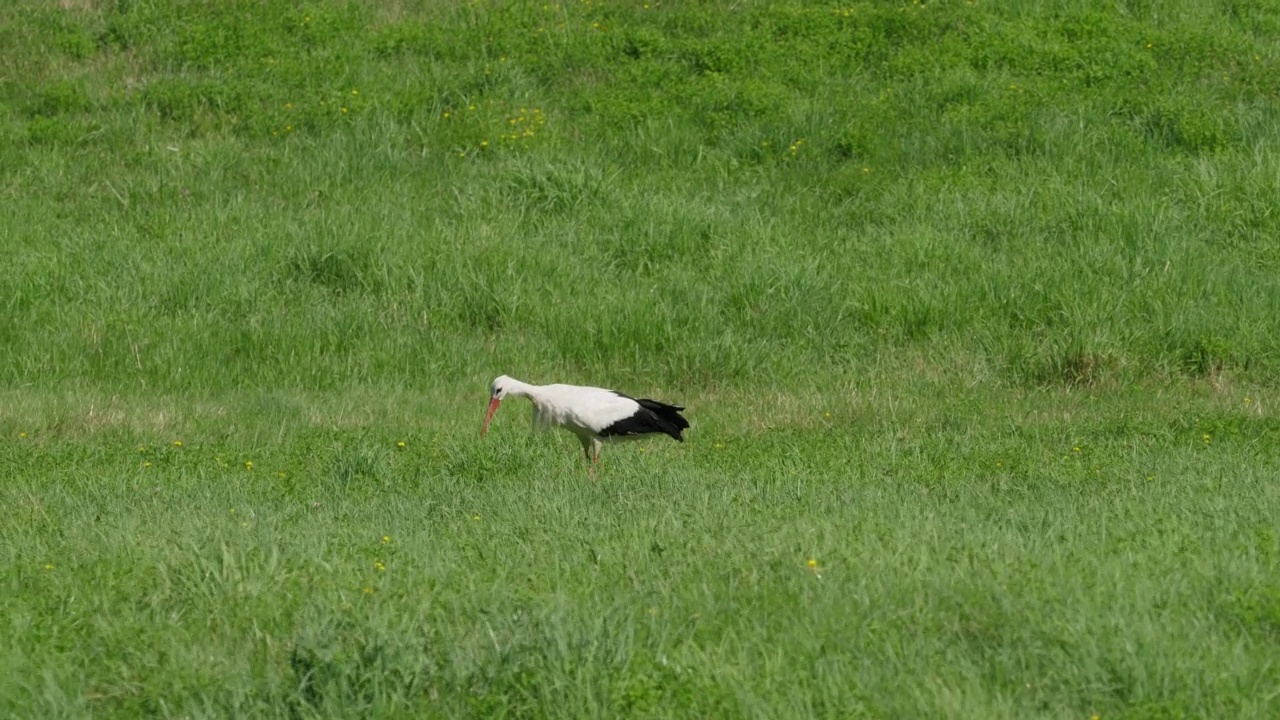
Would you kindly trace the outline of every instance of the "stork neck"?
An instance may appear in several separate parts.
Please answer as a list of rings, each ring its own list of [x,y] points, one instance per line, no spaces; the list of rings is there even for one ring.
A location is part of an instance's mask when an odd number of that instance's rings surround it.
[[[506,394],[514,396],[525,397],[532,399],[536,399],[539,395],[540,387],[512,379],[507,383]]]

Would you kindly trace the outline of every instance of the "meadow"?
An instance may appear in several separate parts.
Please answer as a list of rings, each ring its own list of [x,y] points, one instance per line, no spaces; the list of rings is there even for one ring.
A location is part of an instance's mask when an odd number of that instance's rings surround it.
[[[15,0],[0,8],[0,714],[9,717],[435,717],[1272,718],[1280,716],[1280,380],[1280,6],[1248,0],[827,2],[667,2]],[[502,373],[527,381],[603,385],[688,406],[687,441],[608,446],[592,480],[572,436],[532,432],[520,401],[505,402],[485,440],[478,437],[490,379]]]

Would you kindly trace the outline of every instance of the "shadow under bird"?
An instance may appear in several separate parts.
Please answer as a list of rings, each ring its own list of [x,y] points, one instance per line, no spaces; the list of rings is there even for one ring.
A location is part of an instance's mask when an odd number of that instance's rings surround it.
[[[510,396],[525,397],[532,400],[534,427],[560,427],[568,430],[578,437],[591,470],[598,461],[603,442],[632,439],[657,434],[665,434],[682,442],[682,432],[689,427],[688,421],[679,414],[683,407],[649,399],[637,399],[615,391],[602,388],[561,384],[533,385],[502,375],[491,382],[491,396],[481,432],[483,438],[503,398]]]

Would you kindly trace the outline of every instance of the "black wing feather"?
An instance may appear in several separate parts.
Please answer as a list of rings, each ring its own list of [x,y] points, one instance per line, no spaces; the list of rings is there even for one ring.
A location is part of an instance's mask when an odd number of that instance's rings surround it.
[[[634,400],[640,405],[639,410],[633,415],[618,421],[605,428],[599,433],[602,437],[642,435],[656,433],[665,433],[678,441],[682,441],[682,431],[690,426],[687,420],[678,413],[685,408],[650,399],[635,399],[615,391],[617,395]]]

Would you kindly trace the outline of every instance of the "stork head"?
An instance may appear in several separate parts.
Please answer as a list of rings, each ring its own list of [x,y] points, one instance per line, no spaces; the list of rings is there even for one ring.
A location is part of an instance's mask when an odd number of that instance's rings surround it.
[[[487,429],[492,418],[499,406],[501,401],[506,395],[515,381],[507,376],[503,375],[494,379],[491,384],[491,397],[482,427],[481,436],[483,437],[487,433]]]
[[[501,400],[505,397],[508,391],[515,381],[507,376],[503,375],[494,379],[491,384],[491,397]]]

